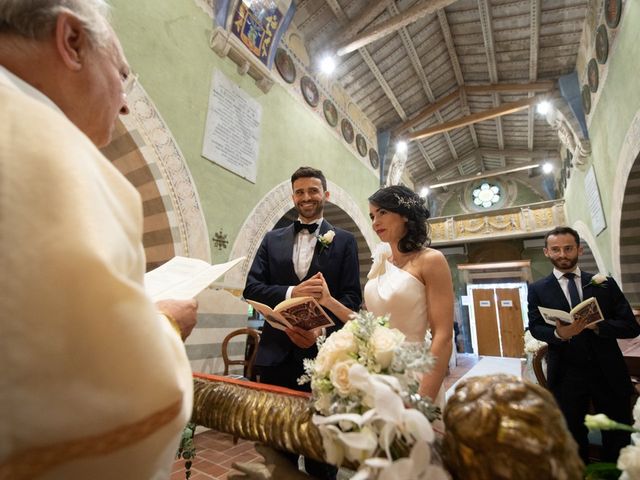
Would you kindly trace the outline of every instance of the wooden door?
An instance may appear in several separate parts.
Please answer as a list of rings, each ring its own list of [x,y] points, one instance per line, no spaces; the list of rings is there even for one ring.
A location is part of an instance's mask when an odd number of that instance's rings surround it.
[[[521,308],[520,297],[518,288],[496,288],[497,307],[498,311],[502,348],[502,356],[518,358],[522,357],[524,353],[524,342],[523,337],[524,331]]]
[[[478,355],[501,356],[496,309],[494,298],[494,289],[473,289],[472,294],[478,344]]]

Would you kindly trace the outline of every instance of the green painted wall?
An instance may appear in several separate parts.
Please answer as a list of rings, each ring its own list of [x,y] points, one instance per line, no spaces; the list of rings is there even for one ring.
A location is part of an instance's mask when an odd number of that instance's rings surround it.
[[[307,107],[294,99],[283,87],[276,83],[268,94],[261,93],[251,77],[237,75],[236,66],[231,60],[218,57],[209,46],[212,27],[212,19],[191,0],[174,0],[170,2],[113,0],[113,23],[131,67],[140,77],[140,81],[169,127],[185,157],[199,193],[210,235],[222,228],[232,244],[242,224],[256,204],[275,186],[288,178],[298,166],[309,165],[322,169],[329,179],[350,193],[365,215],[369,215],[366,198],[378,188],[378,180],[329,129],[324,121]],[[214,68],[221,71],[261,105],[262,111],[257,184],[253,184],[214,164],[200,155],[207,110],[211,77]],[[213,262],[225,260],[231,247],[221,252],[212,249]]]
[[[607,64],[608,68],[606,83],[600,86],[601,95],[593,113],[589,129],[592,152],[590,161],[594,168],[602,201],[607,227],[596,239],[597,246],[605,264],[605,270],[612,270],[611,245],[611,198],[612,190],[610,186],[614,184],[617,164],[623,141],[633,118],[640,107],[640,89],[637,82],[640,56],[640,1],[628,1],[624,3],[622,16],[614,49],[610,52]],[[584,179],[587,173],[574,168],[565,193],[566,207],[569,224],[573,224],[579,220],[590,226],[591,220],[585,199]]]

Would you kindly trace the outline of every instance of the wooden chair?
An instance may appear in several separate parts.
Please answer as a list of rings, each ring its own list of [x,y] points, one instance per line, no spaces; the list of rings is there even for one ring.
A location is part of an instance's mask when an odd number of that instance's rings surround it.
[[[632,407],[634,406],[637,400],[640,395],[640,356],[625,356],[624,359],[628,369],[630,376],[632,385],[634,389],[634,393],[631,400]]]
[[[534,372],[536,379],[541,386],[548,389],[547,384],[546,377],[543,366],[543,362],[546,358],[549,346],[545,345],[535,352],[532,360],[532,364]]]
[[[260,332],[252,328],[243,328],[232,331],[224,339],[222,345],[222,354],[224,365],[224,375],[229,375],[229,367],[232,365],[243,365],[243,375],[248,379],[253,379],[253,368],[257,352],[260,339]],[[228,344],[232,338],[239,335],[247,335],[247,343],[244,358],[239,360],[230,360],[228,353]]]

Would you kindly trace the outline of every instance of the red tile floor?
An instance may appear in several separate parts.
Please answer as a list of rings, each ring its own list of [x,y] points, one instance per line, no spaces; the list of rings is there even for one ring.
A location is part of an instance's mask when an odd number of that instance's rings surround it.
[[[263,459],[255,450],[252,442],[240,439],[234,445],[233,436],[210,430],[195,435],[196,456],[192,464],[190,480],[226,479],[229,472],[234,471],[231,466],[235,462],[244,463]],[[171,480],[185,480],[184,460],[180,459],[174,463],[172,471]]]

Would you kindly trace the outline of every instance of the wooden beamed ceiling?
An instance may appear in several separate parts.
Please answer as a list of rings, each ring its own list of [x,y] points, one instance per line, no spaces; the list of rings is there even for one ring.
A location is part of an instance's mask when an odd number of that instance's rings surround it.
[[[328,51],[341,55],[335,77],[352,99],[380,131],[391,131],[393,136],[410,140],[406,169],[416,185],[444,183],[447,179],[514,169],[543,158],[552,159],[558,156],[559,142],[554,131],[531,107],[542,96],[559,97],[555,88],[558,78],[574,70],[588,5],[586,0],[410,0],[298,0],[294,23],[303,34],[311,59]]]

